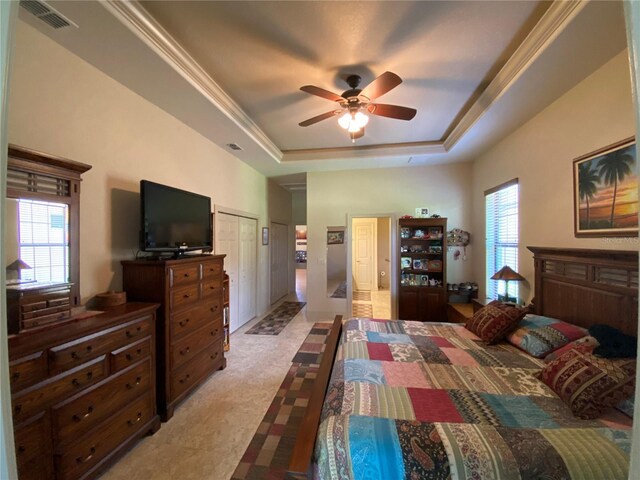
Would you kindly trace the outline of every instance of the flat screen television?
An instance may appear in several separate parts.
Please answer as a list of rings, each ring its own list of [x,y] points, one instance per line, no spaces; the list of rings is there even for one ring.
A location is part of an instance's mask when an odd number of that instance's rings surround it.
[[[141,180],[140,184],[141,200],[141,232],[140,249],[149,252],[173,252],[179,254],[186,251],[199,250],[212,251],[211,199],[205,196],[145,180]]]

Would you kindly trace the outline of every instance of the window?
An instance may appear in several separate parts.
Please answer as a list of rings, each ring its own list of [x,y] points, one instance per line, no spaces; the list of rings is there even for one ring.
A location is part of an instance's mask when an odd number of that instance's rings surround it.
[[[499,295],[505,295],[505,282],[490,279],[498,270],[507,265],[518,272],[518,180],[515,179],[507,183],[485,192],[486,242],[486,298],[497,299]],[[511,281],[509,285],[509,296],[518,298],[518,282]]]
[[[19,240],[20,258],[32,268],[21,271],[22,280],[35,280],[39,282],[69,282],[69,206],[65,204],[23,199],[18,199]]]

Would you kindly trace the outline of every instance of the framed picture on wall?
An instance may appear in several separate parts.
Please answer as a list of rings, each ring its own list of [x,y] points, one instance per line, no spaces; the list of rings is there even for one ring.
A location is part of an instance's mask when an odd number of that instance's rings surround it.
[[[269,243],[269,228],[267,227],[263,227],[262,230],[262,245],[268,245]]]
[[[344,242],[344,231],[327,231],[327,243],[328,245],[337,244],[343,244]]]
[[[583,237],[638,236],[638,179],[636,174],[637,162],[635,139],[631,137],[575,159],[573,163],[574,221],[575,237]]]

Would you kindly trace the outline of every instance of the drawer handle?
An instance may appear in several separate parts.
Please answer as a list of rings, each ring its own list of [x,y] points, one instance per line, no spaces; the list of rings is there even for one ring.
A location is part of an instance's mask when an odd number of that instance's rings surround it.
[[[219,330],[220,329],[217,329],[210,332],[211,337],[212,336],[216,336],[218,334]]]
[[[182,275],[186,278],[188,278],[190,276],[189,273],[185,273]]]
[[[211,285],[209,287],[210,290],[215,290],[216,288],[215,286]]]
[[[72,358],[77,360],[81,358],[74,350],[72,353],[71,351],[71,356]],[[90,345],[86,347],[86,353],[89,354],[91,353],[93,348],[92,347],[91,345]]]
[[[133,420],[128,420],[127,423],[129,427],[130,427],[137,423],[141,421],[142,417],[142,412],[138,412],[136,419],[132,421]]]
[[[187,347],[186,349],[179,351],[180,355],[185,355],[189,353],[190,351],[190,347]]]
[[[218,308],[217,304],[216,306],[210,307],[210,311],[213,312],[215,312]]]
[[[135,332],[133,333],[129,330],[126,331],[126,335],[128,338],[132,338],[134,337],[141,332],[142,327],[140,326],[138,326],[135,330]]]
[[[17,449],[17,451],[19,454],[23,454],[26,450],[26,447],[22,446],[24,445],[19,445]]]
[[[12,380],[18,380],[20,377],[21,373],[18,371],[17,371],[12,374]]]
[[[125,356],[125,358],[129,361],[131,361],[133,359],[133,355],[129,353],[128,352]],[[141,355],[142,351],[142,349],[140,348],[136,350],[136,356],[137,356]]]
[[[73,380],[72,378],[72,384],[76,387],[81,387],[82,385],[80,381],[78,379],[74,378]],[[90,371],[86,373],[87,379],[87,380],[91,380],[94,372]]]
[[[183,298],[187,299],[190,298],[191,295],[189,294],[185,294],[187,293],[183,294]]]
[[[214,353],[216,354],[210,355],[210,359],[215,360],[217,357],[219,353],[219,352]]]
[[[179,324],[182,328],[183,327],[185,326],[189,323],[190,319],[188,318],[183,321],[180,321]]]
[[[128,388],[129,390],[134,388],[134,386],[140,385],[142,379],[139,375],[137,378],[136,376],[135,384],[133,385],[130,384],[132,383],[127,383],[126,386],[127,390]]]
[[[94,407],[93,406],[89,406],[86,413],[83,415],[82,416],[74,414],[72,418],[74,421],[79,422],[84,419],[85,419],[90,416],[93,412],[94,411]]]
[[[187,381],[189,380],[190,376],[190,374],[187,374],[186,376],[179,380],[179,383],[183,384]]]
[[[20,404],[14,406],[14,415],[15,413],[17,415],[21,413],[22,409],[22,405]]]
[[[95,446],[92,446],[90,450],[90,454],[85,457],[79,457],[75,459],[78,464],[82,464],[87,462],[92,459],[96,451],[96,450]]]

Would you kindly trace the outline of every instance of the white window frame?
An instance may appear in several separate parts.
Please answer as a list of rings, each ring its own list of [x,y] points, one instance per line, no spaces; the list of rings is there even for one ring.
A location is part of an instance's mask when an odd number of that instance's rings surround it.
[[[505,282],[491,279],[494,274],[504,266],[507,265],[517,272],[519,260],[519,187],[518,177],[489,190],[485,191],[485,238],[486,254],[485,258],[486,272],[486,299],[497,299],[506,295]],[[509,297],[519,299],[519,282],[511,281],[508,286],[509,290]]]

